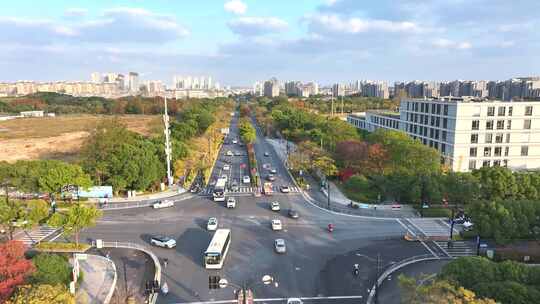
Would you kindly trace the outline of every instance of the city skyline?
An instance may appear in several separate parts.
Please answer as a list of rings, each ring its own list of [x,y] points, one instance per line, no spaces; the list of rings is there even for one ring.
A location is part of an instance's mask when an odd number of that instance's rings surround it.
[[[540,49],[540,40],[534,29],[539,25],[534,14],[540,7],[540,3],[530,0],[519,1],[520,14],[508,14],[517,6],[505,1],[463,1],[451,0],[419,2],[410,0],[398,2],[384,1],[375,4],[362,4],[352,0],[278,1],[262,3],[249,0],[184,2],[154,1],[119,1],[112,5],[104,1],[88,3],[61,0],[53,3],[15,2],[4,5],[0,20],[3,42],[0,47],[3,58],[0,62],[0,81],[34,80],[39,81],[86,80],[93,71],[139,71],[141,79],[170,79],[172,75],[213,75],[226,85],[249,86],[257,79],[297,79],[329,84],[354,79],[374,79],[387,81],[432,80],[442,81],[458,79],[477,80],[485,79],[498,80],[536,75],[540,69],[540,61],[535,55]]]

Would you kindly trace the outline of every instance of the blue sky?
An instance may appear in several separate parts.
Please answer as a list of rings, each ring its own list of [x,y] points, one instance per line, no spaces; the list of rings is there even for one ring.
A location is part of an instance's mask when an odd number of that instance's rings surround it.
[[[137,71],[147,80],[161,79],[170,84],[173,75],[211,75],[223,84],[236,85],[251,85],[254,81],[275,77],[284,80],[318,81],[324,84],[358,79],[397,80],[506,79],[519,76],[538,75],[540,70],[540,0],[377,0],[184,0],[78,1],[72,0],[36,1],[20,0],[3,3],[0,13],[0,81],[31,80],[88,80],[91,72],[120,72]]]

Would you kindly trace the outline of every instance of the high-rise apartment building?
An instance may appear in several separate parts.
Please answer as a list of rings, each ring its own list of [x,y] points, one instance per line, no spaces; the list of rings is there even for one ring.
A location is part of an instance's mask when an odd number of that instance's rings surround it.
[[[370,131],[380,128],[400,130],[425,144],[438,150],[443,157],[445,164],[455,171],[465,172],[485,166],[504,166],[515,170],[540,169],[540,101],[522,101],[518,102],[491,100],[476,98],[442,97],[440,98],[410,99],[402,99],[400,106],[399,113],[392,113],[373,111],[369,111],[362,115],[349,115],[348,122],[359,128]]]
[[[91,82],[94,83],[100,83],[102,82],[102,78],[101,73],[97,72],[95,72],[91,74]]]
[[[334,97],[343,96],[345,95],[345,86],[341,84],[337,84],[337,83],[332,86],[332,94]]]
[[[264,96],[272,98],[273,97],[278,97],[280,93],[280,85],[279,81],[275,78],[271,78],[270,80],[264,82]]]
[[[129,91],[133,93],[137,93],[139,90],[139,74],[135,72],[129,72],[128,77],[128,87]]]

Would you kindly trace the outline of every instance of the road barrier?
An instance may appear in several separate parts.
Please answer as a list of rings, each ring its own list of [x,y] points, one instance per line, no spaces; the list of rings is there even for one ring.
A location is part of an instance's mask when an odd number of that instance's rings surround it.
[[[154,280],[159,282],[161,286],[161,267],[159,259],[152,251],[145,246],[139,244],[127,242],[108,242],[104,241],[102,247],[113,248],[124,248],[138,250],[143,252],[150,256],[154,263],[155,271]],[[158,293],[154,293],[150,295],[149,299],[149,303],[156,303],[159,292]],[[92,244],[93,247],[97,247],[96,246],[95,240]]]
[[[161,200],[162,199],[155,199],[151,200],[141,201],[136,202],[118,203],[112,203],[104,204],[99,206],[99,209],[104,211],[119,210],[137,208],[141,208],[150,207],[155,203]],[[185,194],[187,195],[181,197],[177,199],[172,200],[176,202],[181,201],[195,197],[195,195],[191,194]]]

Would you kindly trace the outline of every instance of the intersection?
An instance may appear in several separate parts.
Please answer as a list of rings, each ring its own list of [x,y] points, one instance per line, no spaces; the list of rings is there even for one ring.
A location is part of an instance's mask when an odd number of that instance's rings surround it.
[[[148,245],[151,235],[162,234],[175,238],[178,246],[173,249],[151,248],[160,260],[168,259],[168,266],[163,269],[162,281],[169,285],[169,294],[158,298],[158,303],[229,303],[234,297],[234,289],[208,290],[208,277],[216,274],[238,284],[252,285],[258,303],[285,303],[287,297],[301,297],[308,303],[358,303],[359,299],[365,299],[377,275],[375,259],[379,254],[383,262],[389,265],[409,257],[433,253],[424,244],[404,241],[403,236],[410,229],[397,219],[387,218],[354,217],[326,211],[308,202],[296,186],[272,147],[259,132],[254,144],[260,173],[264,177],[267,173],[264,167],[276,170],[274,185],[276,191],[280,185],[290,186],[291,193],[275,193],[271,196],[254,196],[258,189],[251,185],[241,185],[241,177],[249,173],[243,165],[248,163],[245,147],[231,142],[238,138],[237,117],[231,121],[230,133],[221,149],[207,187],[201,193],[187,198],[181,195],[170,198],[177,201],[174,207],[156,210],[149,207],[109,211],[100,219],[97,226],[86,230],[83,234],[88,240],[101,239],[108,241],[127,241]],[[230,228],[232,232],[230,249],[223,268],[219,270],[206,270],[203,265],[203,254],[213,234],[205,229],[208,217],[217,217],[220,228]],[[211,195],[213,182],[225,174],[230,182],[240,185],[237,190],[228,192],[225,196],[236,196],[238,207],[228,210],[222,202],[214,202]],[[274,253],[273,243],[276,238],[285,239],[288,253],[281,255]],[[254,283],[265,274],[273,276],[279,286],[270,287]],[[283,224],[283,231],[272,231],[270,223],[272,219],[280,219]],[[361,275],[353,277],[351,273],[352,265],[357,263],[362,265]],[[270,210],[270,201],[278,201],[282,207],[279,213]],[[288,209],[295,209],[300,215],[299,219],[293,219],[287,216]],[[330,222],[336,226],[334,232],[330,233],[325,228]],[[228,170],[222,170],[225,165],[231,166]],[[227,156],[228,151],[232,151],[234,156]]]

